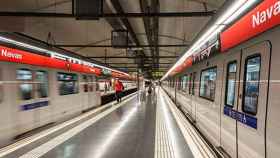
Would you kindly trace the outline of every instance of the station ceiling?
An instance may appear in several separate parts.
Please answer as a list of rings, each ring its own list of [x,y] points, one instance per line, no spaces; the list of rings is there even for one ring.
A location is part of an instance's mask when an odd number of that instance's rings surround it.
[[[53,45],[57,45],[69,50],[119,69],[131,72],[136,72],[139,67],[145,75],[151,76],[152,72],[163,72],[167,71],[188,46],[196,36],[203,28],[215,13],[223,4],[225,0],[104,0],[103,9],[105,13],[112,14],[123,13],[122,18],[116,17],[102,17],[97,20],[78,20],[74,17],[50,16],[34,16],[23,13],[59,13],[72,14],[72,0],[13,0],[11,1],[2,1],[0,7],[0,16],[2,23],[0,27],[1,31],[19,32],[31,37],[47,42]],[[124,29],[128,31],[132,45],[137,47],[122,48],[122,49],[111,47],[111,32],[117,29]],[[178,16],[167,17],[155,16],[150,16],[126,17],[128,13],[149,13],[178,13]],[[179,16],[179,13],[192,13],[197,11],[203,15],[190,14],[183,16]],[[16,12],[20,14],[17,15],[6,16]],[[204,12],[210,14],[203,14]]]

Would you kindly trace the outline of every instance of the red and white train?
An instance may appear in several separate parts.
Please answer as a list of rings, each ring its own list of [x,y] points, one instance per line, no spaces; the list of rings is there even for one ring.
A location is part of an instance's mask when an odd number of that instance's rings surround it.
[[[219,48],[214,51],[207,50],[186,59],[184,63],[175,68],[171,76],[164,80],[162,84],[167,93],[175,100],[178,105],[191,119],[205,137],[222,153],[233,158],[277,158],[280,154],[280,81],[280,52],[280,0],[264,0],[243,17],[220,33]],[[215,49],[216,44],[210,46]]]
[[[6,145],[12,142],[15,137],[31,130],[56,122],[64,121],[85,111],[95,107],[100,106],[102,94],[99,89],[99,85],[98,78],[102,76],[104,71],[108,79],[118,78],[123,79],[125,85],[129,84],[129,88],[136,88],[133,77],[128,74],[73,57],[40,48],[5,37],[0,36],[1,45],[0,46],[0,104],[1,108],[0,113],[0,146]],[[29,49],[31,51],[25,51]]]

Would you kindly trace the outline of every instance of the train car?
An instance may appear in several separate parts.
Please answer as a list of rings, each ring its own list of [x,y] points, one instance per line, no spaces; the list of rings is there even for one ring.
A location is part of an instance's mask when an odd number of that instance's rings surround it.
[[[44,127],[48,125],[64,121],[78,115],[83,112],[101,105],[101,92],[99,89],[99,79],[102,75],[102,69],[107,69],[113,73],[109,78],[118,77],[127,80],[131,80],[130,75],[115,70],[97,65],[93,63],[47,50],[43,52],[38,52],[23,50],[16,45],[8,44],[0,44],[0,104],[1,108],[0,115],[0,146],[4,146],[14,142],[14,140],[27,132]],[[13,41],[12,39],[7,40],[3,42],[8,42]],[[1,42],[5,38],[1,37]]]
[[[207,139],[220,153],[230,157],[247,158],[272,158],[279,157],[280,153],[280,119],[279,115],[280,111],[279,105],[280,99],[280,86],[279,81],[280,77],[280,73],[278,69],[280,66],[280,47],[279,43],[280,39],[280,18],[279,14],[280,2],[273,0],[271,1],[264,1],[239,20],[220,33],[220,43],[219,41],[220,49],[209,53],[201,52],[199,55],[201,60],[197,61],[195,57],[191,58],[193,62],[191,66],[179,72],[175,75],[162,82],[162,86],[171,97],[175,100],[178,105]],[[272,9],[272,13],[269,18],[263,17],[259,19],[263,14]]]

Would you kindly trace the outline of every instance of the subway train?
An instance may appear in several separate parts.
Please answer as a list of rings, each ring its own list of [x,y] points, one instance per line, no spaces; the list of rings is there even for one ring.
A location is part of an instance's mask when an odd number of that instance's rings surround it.
[[[116,78],[120,78],[128,88],[136,88],[133,77],[125,73],[102,66],[97,65],[93,63],[47,50],[31,51],[21,49],[23,44],[1,36],[0,53],[0,104],[1,108],[0,113],[0,146],[2,147],[14,142],[16,138],[21,138],[28,132],[40,129],[52,124],[62,122],[89,110],[101,105],[101,101],[102,93],[99,88],[100,86],[99,78],[113,80]],[[31,47],[31,46],[25,43],[26,47]]]
[[[280,1],[264,1],[261,4],[220,33],[217,41],[204,50],[187,59],[183,68],[179,66],[172,74],[162,81],[162,87],[174,101],[177,105],[202,134],[213,146],[216,151],[227,157],[237,158],[277,158],[280,154],[280,70],[280,18],[279,14],[274,14],[266,21],[255,19],[256,15],[262,13],[270,7],[269,2],[273,7],[274,3],[280,5]]]

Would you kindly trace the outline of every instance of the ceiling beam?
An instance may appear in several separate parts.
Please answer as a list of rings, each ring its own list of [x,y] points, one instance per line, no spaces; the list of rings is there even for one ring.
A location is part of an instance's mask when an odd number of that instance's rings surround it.
[[[104,48],[109,47],[125,49],[126,48],[137,48],[154,47],[187,47],[190,45],[186,44],[166,44],[150,45],[126,45],[118,47],[116,47],[112,45],[99,45],[83,44],[57,44],[53,46],[60,47],[95,47],[99,48],[100,47]]]
[[[150,21],[148,17],[142,17],[145,31],[145,36],[146,34],[147,41],[149,45],[153,45],[152,36],[152,30],[150,25]],[[139,0],[140,8],[141,8],[141,12],[146,13],[151,11],[149,11],[150,7],[148,5],[148,1],[146,0]],[[150,55],[154,57],[154,49],[153,48],[149,48]],[[151,64],[153,65],[155,64],[154,59],[153,57],[153,59]]]
[[[111,65],[111,64],[120,65],[124,64],[124,65],[137,65],[135,63],[106,63],[106,64],[110,64]],[[173,63],[159,63],[160,65],[169,65],[169,64],[174,64],[174,62]],[[151,62],[148,63],[146,62],[145,64],[151,64]],[[104,63],[105,64],[105,63]]]
[[[140,58],[136,56],[135,57],[133,56],[89,56],[86,58],[97,58],[95,59],[100,58],[106,58],[107,59],[112,58],[116,58],[116,59],[120,58],[135,59]],[[180,56],[159,56],[159,58],[177,58]],[[145,57],[140,57],[143,58],[154,58],[151,56],[143,56]]]
[[[114,66],[114,68],[122,69],[123,68],[140,68],[137,66]],[[161,65],[160,69],[166,69],[171,67],[169,66],[162,67]],[[145,69],[150,69],[150,67],[142,67]]]
[[[181,17],[199,17],[212,16],[217,12],[215,11],[209,11],[205,12],[169,12],[149,13],[106,13],[98,15],[92,15],[78,16],[80,17],[89,19],[104,18],[132,18],[155,17],[162,18]],[[15,12],[5,11],[1,11],[0,14],[0,16],[5,16],[24,17],[42,17],[46,18],[50,17],[57,18],[77,18],[75,15],[66,13],[54,13],[32,12]]]
[[[131,70],[126,70],[126,72],[138,72],[138,70],[136,69],[129,69]],[[166,72],[167,70],[168,69],[164,70],[156,70],[156,72]]]
[[[126,30],[128,31],[130,36],[128,37],[131,37],[133,42],[137,47],[138,45],[139,47],[140,43],[139,39],[138,39],[136,34],[135,31],[134,31],[132,26],[127,18],[128,17],[122,17],[124,18],[120,18],[119,20],[122,24],[120,25],[122,26],[124,25]],[[120,0],[109,0],[111,1],[106,1],[108,4],[114,6],[111,8],[115,8],[112,10],[115,10],[116,13],[114,14],[125,14],[123,9],[119,1]],[[142,56],[146,56],[145,52],[142,50],[138,51],[135,51],[134,55],[138,55],[138,54]],[[140,59],[139,65],[143,65],[144,62],[143,59]],[[109,20],[113,18],[108,18],[107,17],[108,21],[111,21]],[[128,44],[130,44],[129,42]]]
[[[158,45],[158,41],[159,37],[158,39],[159,29],[159,17],[155,16],[154,18],[153,16],[153,21],[152,25],[153,31],[153,39],[154,45]],[[151,4],[153,14],[154,13],[159,13],[160,11],[160,5],[159,0],[152,0]],[[159,57],[158,59],[159,53],[159,47],[155,47],[154,50],[155,48],[155,55],[156,65],[155,65],[158,69],[159,65]]]

